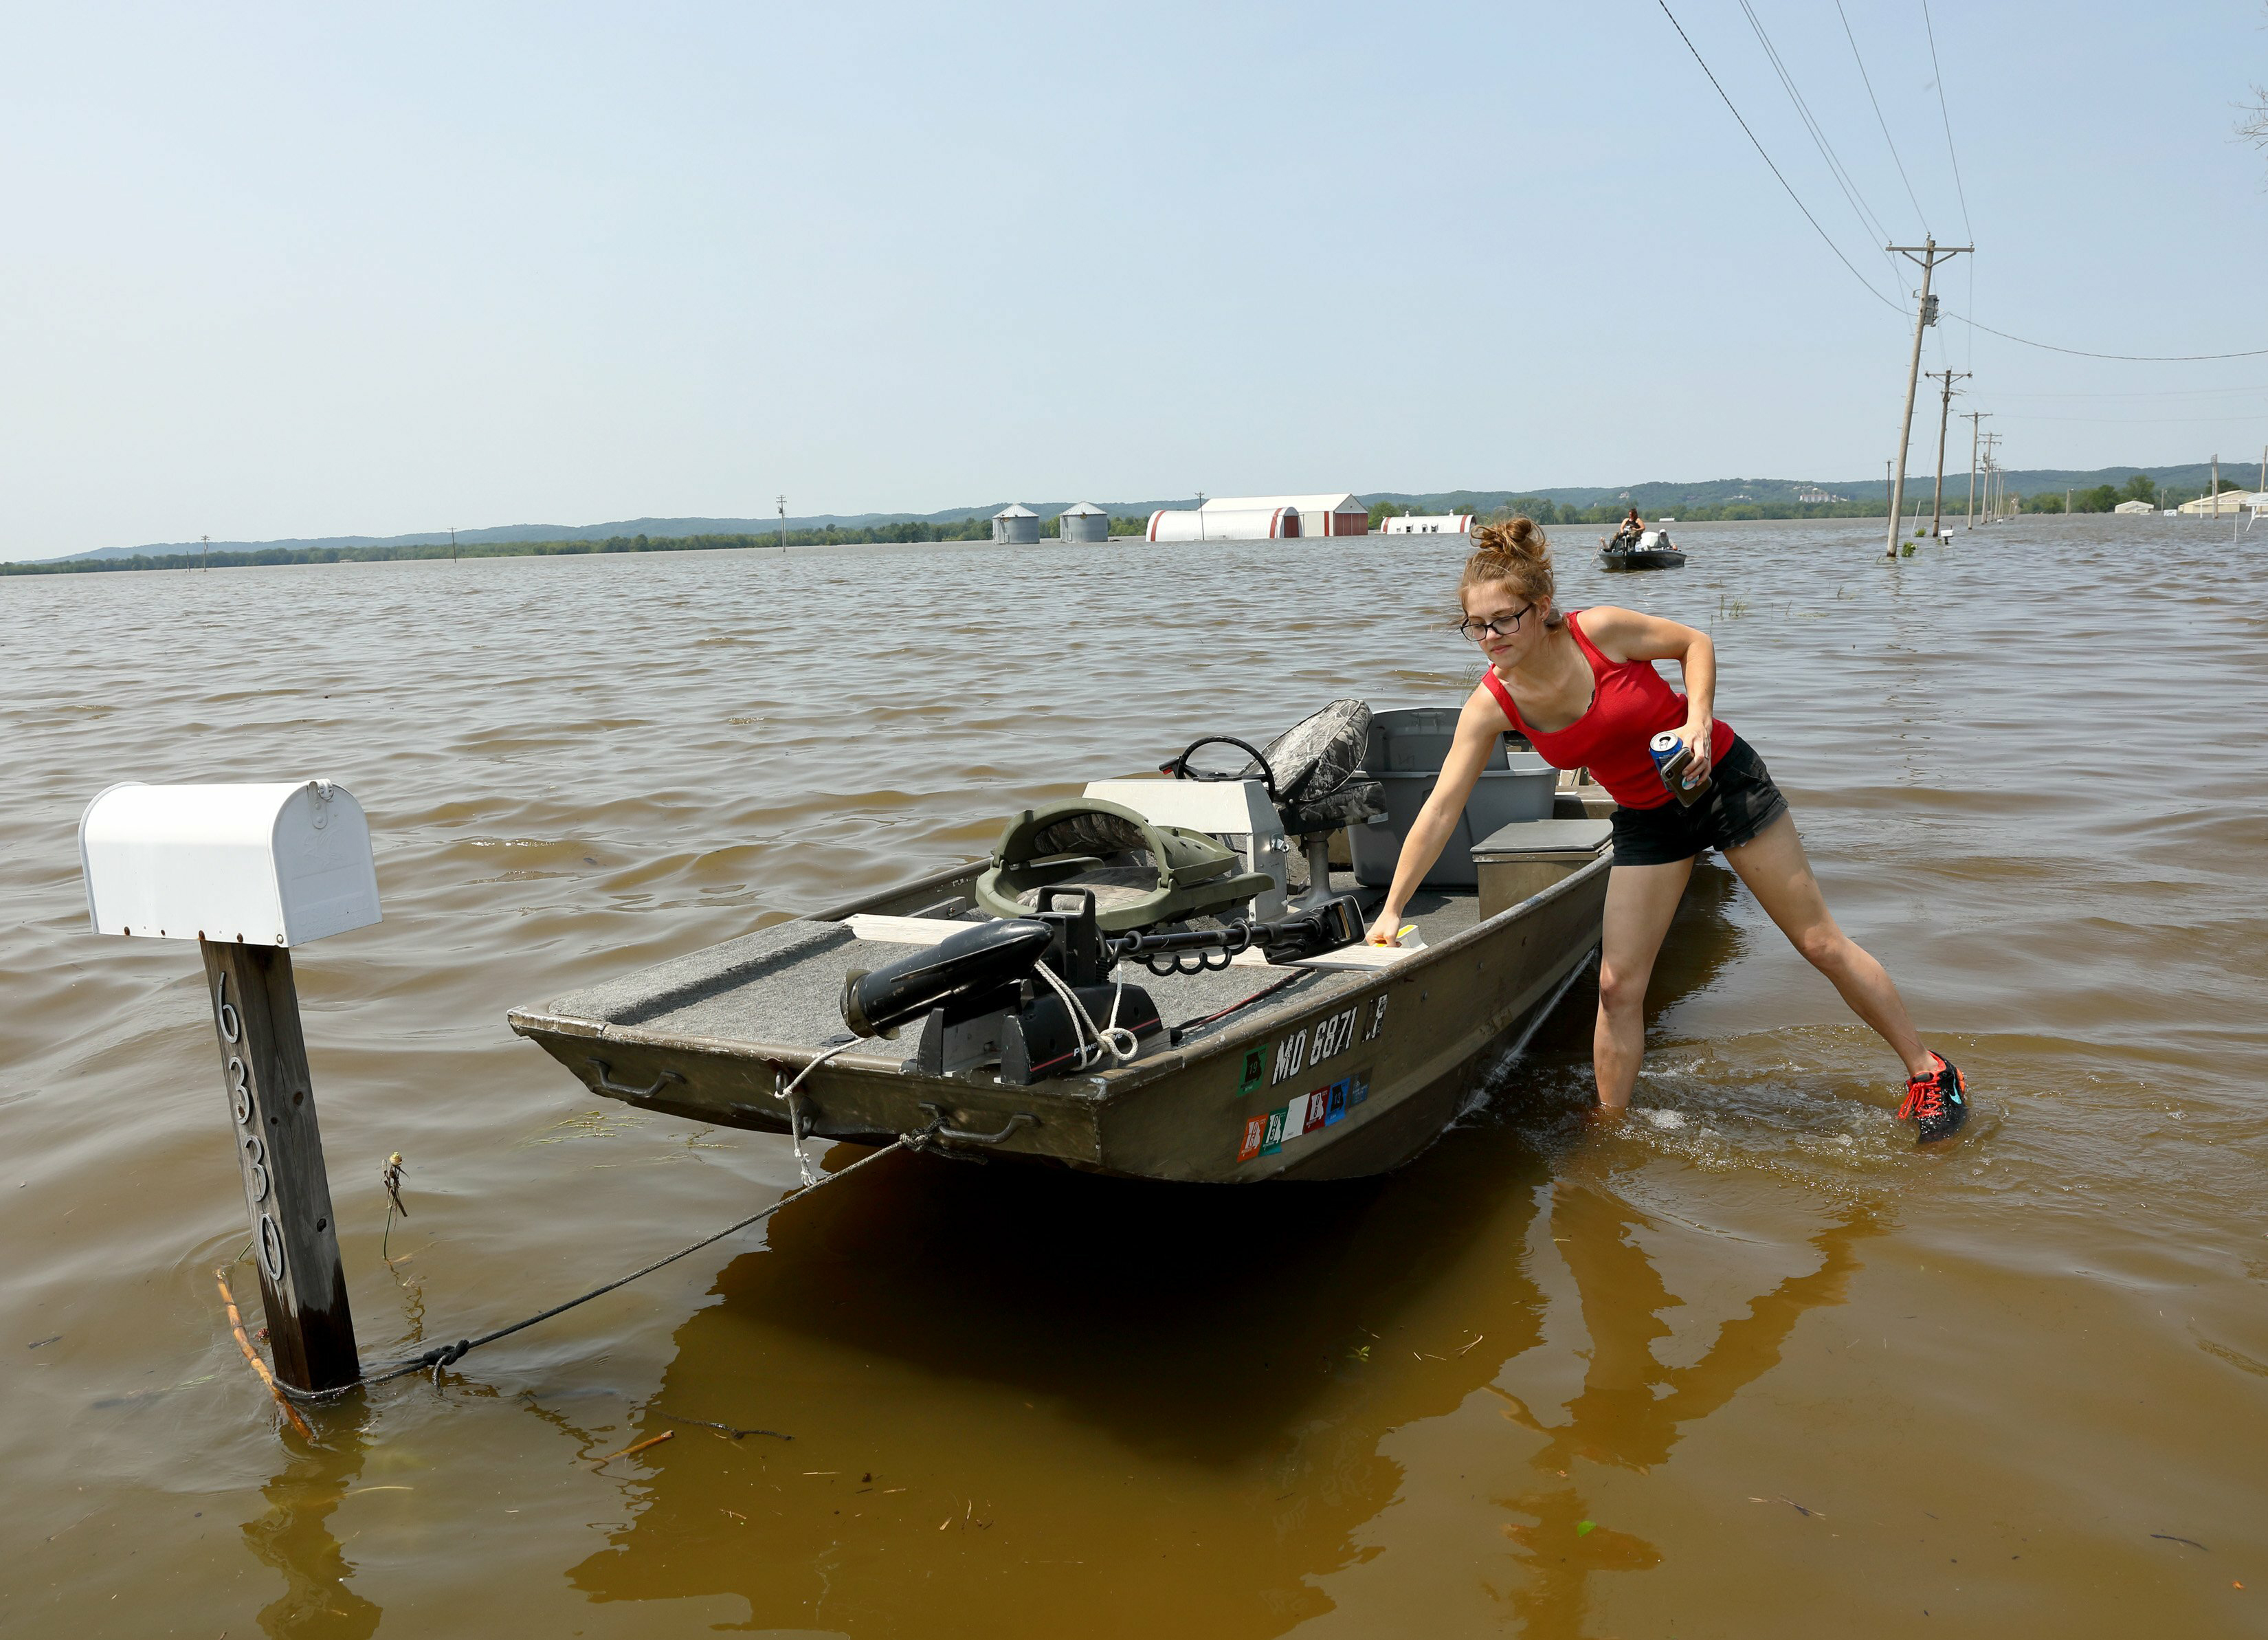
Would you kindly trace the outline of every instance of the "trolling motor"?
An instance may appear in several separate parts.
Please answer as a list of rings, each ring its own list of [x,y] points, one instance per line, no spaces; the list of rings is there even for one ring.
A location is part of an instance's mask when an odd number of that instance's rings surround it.
[[[845,1023],[858,1036],[890,1035],[918,1018],[923,1028],[909,1070],[943,1077],[998,1063],[1000,1081],[1015,1085],[1134,1061],[1167,1041],[1169,1034],[1154,1002],[1142,987],[1108,978],[1119,962],[1131,957],[1159,975],[1224,970],[1237,953],[1255,947],[1286,961],[1355,944],[1365,930],[1354,896],[1340,895],[1299,915],[1268,922],[1238,917],[1214,927],[1148,929],[1107,936],[1100,925],[1094,889],[1041,889],[1036,911],[972,925],[930,948],[873,971],[847,974],[839,1005]]]

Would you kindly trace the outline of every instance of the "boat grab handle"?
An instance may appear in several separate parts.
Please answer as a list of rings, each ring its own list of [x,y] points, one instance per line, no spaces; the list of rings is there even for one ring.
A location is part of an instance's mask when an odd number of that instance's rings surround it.
[[[650,1098],[656,1094],[667,1084],[685,1080],[679,1073],[666,1070],[662,1070],[650,1085],[641,1088],[618,1084],[612,1080],[608,1062],[592,1056],[585,1062],[598,1072],[596,1085],[600,1091],[631,1098]]]
[[[1020,1112],[1011,1115],[1005,1124],[996,1132],[986,1134],[960,1130],[945,1124],[946,1120],[940,1107],[933,1103],[923,1102],[921,1106],[939,1125],[932,1136],[938,1139],[964,1143],[991,1144],[1002,1143],[1022,1124],[1039,1125],[1037,1117],[1030,1113]]]

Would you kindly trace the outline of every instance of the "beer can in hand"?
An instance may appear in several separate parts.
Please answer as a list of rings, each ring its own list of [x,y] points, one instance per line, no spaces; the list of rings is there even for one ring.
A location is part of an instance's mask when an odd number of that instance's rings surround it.
[[[1697,786],[1688,785],[1683,773],[1692,760],[1689,750],[1677,732],[1666,731],[1654,736],[1649,743],[1649,750],[1665,786],[1682,804],[1689,806],[1697,802],[1706,793],[1710,782],[1705,777]]]

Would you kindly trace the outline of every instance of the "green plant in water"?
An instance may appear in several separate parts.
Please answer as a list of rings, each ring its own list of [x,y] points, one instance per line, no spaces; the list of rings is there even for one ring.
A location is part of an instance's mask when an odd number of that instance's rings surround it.
[[[1901,551],[1901,555],[1910,557],[1913,555],[1916,550],[1914,543],[1910,541],[1902,545]]]

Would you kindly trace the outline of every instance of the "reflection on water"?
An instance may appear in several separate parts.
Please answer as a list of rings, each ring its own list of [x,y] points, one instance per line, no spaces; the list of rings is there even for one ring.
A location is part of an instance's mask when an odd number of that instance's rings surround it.
[[[1812,1239],[1822,1258],[1816,1269],[1785,1279],[1751,1300],[1745,1314],[1725,1321],[1699,1360],[1673,1368],[1657,1358],[1654,1347],[1671,1335],[1663,1315],[1685,1302],[1669,1290],[1632,1234],[1647,1218],[1602,1191],[1564,1185],[1553,1189],[1550,1224],[1575,1282],[1592,1349],[1580,1394],[1564,1406],[1565,1420],[1546,1424],[1511,1392],[1488,1386],[1507,1403],[1504,1416],[1544,1439],[1530,1462],[1537,1481],[1509,1505],[1533,1521],[1507,1527],[1533,1579],[1510,1600],[1539,1640],[1582,1635],[1588,1614],[1587,1582],[1593,1572],[1650,1570],[1663,1558],[1653,1543],[1592,1522],[1580,1484],[1568,1478],[1579,1460],[1644,1473],[1667,1462],[1686,1424],[1710,1416],[1778,1364],[1788,1336],[1805,1312],[1844,1302],[1850,1276],[1860,1267],[1856,1247],[1880,1232],[1871,1210],[1850,1210]]]
[[[2268,1306],[2264,785],[2251,724],[2268,719],[2268,621],[2249,569],[2168,523],[2031,520],[1887,565],[1864,528],[1699,528],[1680,577],[1599,578],[1579,550],[1561,564],[1569,601],[1621,600],[1714,628],[1723,709],[1787,789],[1829,901],[1968,1070],[1983,1107],[1961,1144],[1922,1156],[1891,1120],[1897,1068],[1718,865],[1700,869],[1656,972],[1636,1118],[1587,1118],[1589,992],[1580,986],[1480,1111],[1410,1169],[1381,1181],[1214,1194],[902,1158],[634,1287],[320,1420],[318,1451],[284,1445],[212,1309],[207,1271],[243,1245],[242,1209],[193,956],[86,936],[72,829],[88,796],[114,779],[339,777],[372,813],[387,922],[312,949],[298,969],[345,1263],[366,1352],[384,1357],[530,1312],[768,1203],[796,1177],[783,1144],[604,1108],[502,1026],[503,1011],[978,853],[1017,806],[1152,766],[1205,731],[1263,738],[1341,695],[1395,707],[1459,697],[1471,658],[1444,625],[1459,555],[1432,540],[1300,543],[1293,607],[1254,624],[1254,590],[1288,581],[1283,545],[476,562],[0,581],[0,724],[11,759],[0,794],[0,1548],[26,1633],[212,1632],[659,1635],[747,1628],[873,1635],[1675,1634],[1812,1635],[1823,1611],[1855,1632],[2243,1633],[2268,1575]],[[382,1159],[401,1151],[411,1186],[386,1263]],[[2070,588],[2120,585],[2133,618],[2108,623]],[[2070,745],[2108,724],[2116,745],[2074,777]],[[880,586],[899,618],[884,655],[865,642]]]
[[[257,1560],[280,1576],[283,1591],[256,1614],[262,1633],[280,1640],[362,1640],[378,1631],[381,1610],[350,1585],[356,1570],[331,1529],[332,1516],[362,1475],[366,1442],[361,1429],[349,1416],[327,1421],[322,1445],[308,1448],[293,1440],[291,1461],[261,1489],[267,1509],[242,1525],[243,1540]]]
[[[1304,1580],[1346,1562],[1351,1530],[1392,1499],[1400,1477],[1376,1448],[1387,1428],[1452,1407],[1535,1335],[1535,1294],[1517,1280],[1493,1290],[1469,1320],[1488,1345],[1432,1335],[1414,1317],[1449,1273],[1521,1243],[1544,1173],[1535,1153],[1498,1134],[1494,1187],[1479,1196],[1439,1190],[1442,1171],[1427,1166],[1387,1180],[1252,1193],[1132,1184],[1030,1169],[908,1158],[867,1188],[826,1193],[780,1216],[769,1253],[738,1259],[719,1279],[720,1303],[688,1320],[652,1405],[688,1416],[797,1431],[857,1430],[784,1450],[715,1438],[680,1441],[652,1466],[651,1499],[631,1530],[575,1572],[600,1599],[645,1598],[681,1577],[682,1536],[740,1537],[726,1498],[749,1516],[744,1552],[713,1564],[762,1626],[818,1623],[887,1632],[909,1577],[949,1611],[981,1612],[998,1560],[969,1549],[968,1533],[994,1533],[1017,1562],[1056,1569],[1024,1595],[1034,1631],[1087,1623],[1099,1562],[1154,1557],[1173,1575],[1116,1594],[1112,1632],[1154,1632],[1196,1594],[1227,1633],[1265,1633],[1320,1603]],[[1403,1366],[1424,1346],[1440,1370],[1412,1378]],[[1099,1489],[1108,1501],[1103,1526],[1087,1507]]]
[[[597,1600],[648,1600],[686,1592],[684,1545],[716,1541],[712,1590],[747,1600],[752,1627],[891,1630],[907,1614],[873,1588],[917,1583],[940,1631],[978,1631],[999,1566],[967,1541],[998,1531],[1021,1563],[1061,1569],[1040,1596],[1027,1580],[1020,1619],[1034,1630],[1155,1634],[1197,1604],[1221,1633],[1265,1635],[1330,1608],[1313,1583],[1356,1558],[1355,1532],[1394,1500],[1404,1476],[1379,1447],[1394,1429],[1456,1408],[1540,1340],[1547,1298],[1528,1271],[1532,1230],[1547,1198],[1556,1227],[1568,1214],[1549,1163],[1568,1112],[1528,1108],[1518,1124],[1485,1114],[1408,1168],[1381,1180],[1255,1191],[1154,1184],[920,1157],[784,1210],[763,1253],[736,1259],[719,1276],[716,1303],[688,1320],[639,1433],[681,1432],[652,1463],[636,1522],[572,1574]],[[1653,1311],[1675,1302],[1636,1247],[1617,1239],[1620,1258],[1573,1263],[1602,1370],[1636,1375]],[[1710,982],[1733,952],[1730,871],[1702,867],[1653,1001],[1663,1010]],[[1590,1439],[1666,1453],[1683,1412],[1587,1396],[1572,1411]],[[862,1426],[856,1460],[685,1431],[681,1418],[793,1430]],[[1093,1495],[1106,1489],[1112,1561],[1154,1554],[1171,1576],[1111,1591],[1108,1616],[1097,1617]],[[1538,1610],[1580,1609],[1584,1575],[1609,1565],[1623,1534],[1589,1533],[1572,1580],[1564,1563],[1537,1582]],[[1587,1041],[1591,994],[1580,986],[1533,1049],[1566,1063]],[[1762,1350],[1727,1348],[1719,1369],[1689,1372],[1723,1397],[1771,1364]],[[1827,1298],[1785,1283],[1771,1313]],[[1551,1518],[1572,1508],[1580,1508],[1568,1491],[1538,1504]],[[1446,1300],[1461,1318],[1447,1334],[1432,1318]],[[968,1418],[972,1401],[1007,1421]],[[1017,1423],[1049,1431],[1026,1446]]]

